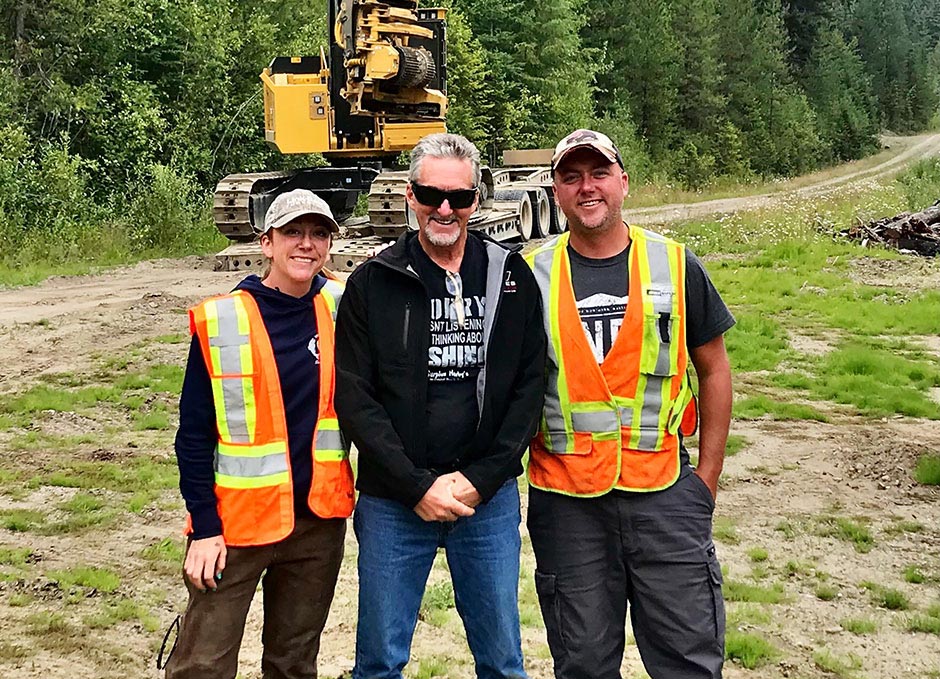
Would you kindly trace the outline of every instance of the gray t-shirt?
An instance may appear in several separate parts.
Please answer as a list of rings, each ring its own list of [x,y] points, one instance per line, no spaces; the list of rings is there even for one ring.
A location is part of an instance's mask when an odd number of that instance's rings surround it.
[[[583,327],[599,365],[611,349],[624,318],[629,292],[629,247],[622,252],[609,258],[595,259],[582,256],[569,245],[567,249],[571,266],[572,284]],[[686,247],[686,345],[691,349],[701,346],[721,335],[734,325],[735,320],[712,283],[702,262]],[[691,470],[688,453],[684,445],[680,445],[680,459],[683,476]]]

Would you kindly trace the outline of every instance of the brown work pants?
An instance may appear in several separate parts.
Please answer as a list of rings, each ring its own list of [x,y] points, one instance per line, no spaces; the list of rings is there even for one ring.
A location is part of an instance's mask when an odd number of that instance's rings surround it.
[[[215,592],[199,592],[183,575],[189,594],[189,603],[182,620],[176,648],[166,665],[166,679],[235,679],[238,669],[238,653],[250,604],[260,579],[262,583],[264,619],[262,637],[263,646],[262,675],[265,679],[317,679],[316,663],[321,634],[326,622],[343,555],[346,521],[341,519],[298,518],[293,533],[276,544],[257,547],[228,547],[226,568]]]

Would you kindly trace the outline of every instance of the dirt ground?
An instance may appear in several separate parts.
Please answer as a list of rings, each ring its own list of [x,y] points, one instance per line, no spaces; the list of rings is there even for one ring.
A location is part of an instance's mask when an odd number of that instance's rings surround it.
[[[814,654],[846,661],[841,675],[886,679],[940,676],[940,635],[905,631],[909,617],[940,601],[940,488],[915,485],[911,473],[919,453],[940,450],[940,423],[903,418],[882,421],[858,420],[834,413],[831,423],[757,421],[733,423],[732,432],[745,438],[744,448],[726,462],[717,508],[719,554],[730,581],[783,587],[783,600],[772,605],[729,603],[730,616],[740,630],[760,634],[779,649],[776,659],[752,671],[728,662],[727,677],[833,677],[814,662]],[[126,511],[109,528],[77,535],[46,535],[0,529],[0,548],[31,548],[29,575],[0,579],[0,677],[57,679],[158,676],[154,659],[163,631],[184,605],[183,588],[174,567],[156,568],[140,555],[146,547],[179,536],[184,512],[175,490],[167,490],[164,497],[138,513]],[[0,292],[0,395],[19,392],[50,374],[91,372],[105,360],[136,350],[147,360],[183,365],[187,344],[155,342],[156,338],[187,333],[186,307],[207,296],[230,289],[242,274],[212,272],[211,261],[194,257],[176,261],[155,261],[91,276],[51,279],[38,286]],[[100,433],[102,443],[84,442],[65,452],[12,445],[12,433],[0,433],[5,468],[49,470],[61,456],[89,460],[127,460],[140,455],[172,457],[172,432],[125,432],[95,415],[48,411],[38,415],[31,428],[59,435]],[[94,630],[79,623],[99,604],[103,593],[90,591],[77,601],[47,574],[79,563],[107,567],[121,575],[118,595],[147,602],[156,621],[149,629],[137,619]],[[345,562],[320,655],[321,677],[338,677],[353,666],[356,605],[355,542],[349,529]],[[456,614],[452,610],[434,624],[419,622],[409,674],[415,677],[420,660],[432,658],[447,670],[428,671],[421,676],[471,677],[472,667]],[[551,664],[533,597],[531,551],[524,540],[522,591],[523,633],[528,670],[534,679],[551,677]],[[0,494],[0,510],[18,508],[43,510],[76,494],[75,488],[41,485],[21,492]],[[28,627],[32,615],[58,611],[78,625],[78,637],[56,644]],[[826,534],[833,517],[845,517],[867,524],[875,541],[869,553],[859,553],[851,543]],[[260,610],[252,608],[241,657],[242,677],[260,678]],[[912,608],[894,611],[877,606],[866,582],[904,592]],[[875,620],[876,631],[859,636],[848,632],[839,623],[849,617]],[[635,647],[630,646],[624,664],[625,677],[644,677]],[[922,584],[907,583],[901,573],[913,564],[926,576]],[[832,591],[825,601],[815,594],[822,584]],[[432,581],[446,580],[443,568],[434,568]],[[767,560],[754,561],[756,548],[766,550]],[[925,342],[940,357],[940,341]],[[811,343],[800,350],[826,350]]]

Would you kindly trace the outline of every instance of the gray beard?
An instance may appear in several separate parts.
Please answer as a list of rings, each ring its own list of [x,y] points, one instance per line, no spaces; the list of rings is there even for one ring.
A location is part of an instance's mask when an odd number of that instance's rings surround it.
[[[453,246],[459,239],[461,234],[460,230],[458,230],[451,235],[449,234],[442,234],[434,232],[430,229],[425,229],[425,236],[430,243],[436,247],[444,248]]]

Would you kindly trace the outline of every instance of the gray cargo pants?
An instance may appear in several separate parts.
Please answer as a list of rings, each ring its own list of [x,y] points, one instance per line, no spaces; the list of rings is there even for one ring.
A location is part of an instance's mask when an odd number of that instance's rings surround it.
[[[649,493],[611,492],[597,498],[576,498],[530,488],[527,524],[537,562],[535,580],[557,679],[619,679],[625,641],[625,626],[628,603],[635,639],[646,670],[653,679],[721,678],[724,650],[725,615],[721,587],[722,577],[711,535],[713,501],[707,486],[694,473],[686,473],[670,489]]]
[[[346,520],[297,517],[294,531],[285,539],[272,545],[253,547],[228,547],[227,563],[216,592],[201,593],[183,576],[190,595],[188,607],[182,619],[177,646],[166,665],[166,679],[235,679],[238,669],[238,654],[251,601],[261,579],[264,609],[262,672],[263,679],[313,679],[317,678],[316,663],[321,634],[326,622],[343,556]]]

